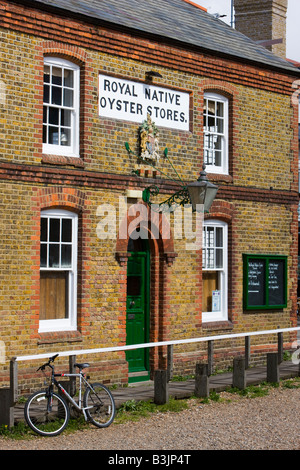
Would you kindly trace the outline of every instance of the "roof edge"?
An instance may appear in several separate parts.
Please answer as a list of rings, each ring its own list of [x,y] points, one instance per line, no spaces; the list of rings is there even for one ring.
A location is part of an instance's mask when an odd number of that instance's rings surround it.
[[[183,0],[183,1],[196,7],[197,8],[198,8],[206,12],[207,12],[207,9],[206,8],[199,5],[200,4],[195,4],[197,3],[190,1],[192,0]]]
[[[105,20],[101,20],[102,26],[115,30],[121,31],[125,33],[137,34],[141,37],[157,40],[164,40],[167,44],[172,44],[176,47],[186,47],[190,50],[198,51],[204,53],[232,60],[236,62],[249,64],[264,69],[268,69],[287,76],[299,76],[299,68],[286,59],[286,63],[290,63],[291,68],[287,68],[279,64],[267,64],[260,61],[239,56],[231,53],[227,53],[183,41],[159,34],[149,32],[144,30],[115,23]],[[65,8],[59,7],[44,3],[38,0],[7,0],[13,3],[20,4],[43,11],[74,18],[81,21],[85,21],[88,23],[99,25],[99,21],[91,16],[87,15],[83,15],[69,10]],[[200,6],[189,0],[181,0],[187,3],[191,4],[200,9],[207,12],[205,8]]]

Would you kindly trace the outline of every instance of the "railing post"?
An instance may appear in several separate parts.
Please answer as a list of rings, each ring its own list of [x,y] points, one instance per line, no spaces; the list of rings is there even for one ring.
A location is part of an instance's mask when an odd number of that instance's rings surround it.
[[[278,335],[278,364],[281,364],[283,361],[283,332],[279,332]]]
[[[214,348],[214,344],[213,340],[209,340],[208,343],[208,374],[209,376],[212,375],[213,371],[213,362]]]
[[[76,372],[75,369],[74,365],[76,362],[76,356],[74,355],[70,355],[69,358],[69,373],[73,373],[72,374]],[[75,395],[76,391],[76,377],[70,377],[70,386],[69,384],[70,390],[70,395],[73,396]]]
[[[245,369],[248,369],[250,365],[250,358],[251,344],[251,340],[249,336],[246,336],[245,339]]]
[[[198,364],[200,363],[196,364],[195,379],[195,388],[194,392],[195,396],[200,398],[209,396],[209,384],[208,369],[208,365],[206,364]]]
[[[168,381],[170,381],[173,377],[173,345],[168,345],[167,348],[167,363],[168,377]]]
[[[18,396],[18,372],[17,363],[15,359],[10,360],[10,387],[6,388],[0,389],[0,424],[6,425],[11,429],[14,425],[14,406],[17,400]]]
[[[246,387],[246,379],[245,362],[245,358],[243,358],[237,357],[233,359],[233,387],[237,388],[241,390],[245,389]]]
[[[154,403],[160,405],[167,403],[168,403],[169,399],[169,395],[168,378],[168,371],[166,370],[156,370],[154,374]]]
[[[276,353],[268,353],[267,356],[267,382],[275,383],[279,383],[279,373],[278,358],[278,354]]]

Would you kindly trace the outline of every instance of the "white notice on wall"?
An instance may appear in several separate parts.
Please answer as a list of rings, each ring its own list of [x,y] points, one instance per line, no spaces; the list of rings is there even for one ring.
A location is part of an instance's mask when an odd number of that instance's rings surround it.
[[[220,291],[218,290],[214,290],[216,291],[212,291],[212,311],[215,312],[219,312],[220,310],[220,300],[221,302]]]
[[[99,116],[104,117],[141,123],[147,119],[147,115],[150,114],[152,121],[158,126],[176,129],[178,130],[189,131],[189,122],[190,94],[167,88],[160,87],[139,82],[124,80],[99,74]]]

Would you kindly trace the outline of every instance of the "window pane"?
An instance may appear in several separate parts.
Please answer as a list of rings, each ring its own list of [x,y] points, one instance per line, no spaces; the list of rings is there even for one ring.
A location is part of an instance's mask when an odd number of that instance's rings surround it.
[[[216,104],[215,101],[209,100],[207,102],[207,113],[210,115],[214,115],[216,114],[215,107]]]
[[[71,268],[72,266],[72,262],[71,258],[72,254],[71,249],[71,245],[62,245],[61,248],[61,267],[64,268]]]
[[[71,125],[71,111],[62,109],[61,112],[61,124],[62,126],[66,126],[70,127]]]
[[[50,234],[49,241],[53,242],[57,242],[60,241],[60,219],[56,219],[52,218],[51,220],[50,218]]]
[[[52,84],[58,85],[62,85],[62,69],[59,67],[53,67],[52,70]]]
[[[211,269],[215,267],[214,250],[215,249],[207,249],[207,269]]]
[[[47,135],[47,126],[43,126],[43,143],[47,143],[48,142]]]
[[[50,107],[49,110],[49,122],[50,124],[59,125],[59,110],[58,108],[54,108]]]
[[[213,246],[214,246],[214,227],[207,227],[207,240],[206,238],[207,245],[208,247]]]
[[[50,88],[49,85],[44,85],[44,97],[43,99],[44,103],[49,103],[50,92]]]
[[[52,104],[59,105],[63,104],[62,103],[62,89],[58,87],[52,87],[52,101],[51,99]]]
[[[61,145],[66,146],[70,146],[71,144],[71,133],[70,129],[64,128],[62,128],[61,131],[61,142],[60,140]]]
[[[46,124],[48,123],[48,107],[46,106],[44,106],[43,111],[43,123]]]
[[[43,267],[47,267],[47,245],[45,244],[41,244],[40,249],[40,266]]]
[[[212,132],[216,131],[215,130],[216,125],[215,122],[215,118],[211,116],[208,116],[207,123],[208,128],[206,129]]]
[[[43,241],[47,241],[47,235],[48,219],[46,218],[41,218],[41,236],[40,240]]]
[[[213,140],[214,144],[214,149],[217,150],[221,150],[222,146],[222,138],[219,136],[214,136]]]
[[[66,86],[72,88],[73,86],[73,71],[65,69],[64,72],[64,86]]]
[[[224,115],[224,103],[220,102],[217,102],[217,116],[223,117]]]
[[[223,247],[223,228],[219,227],[217,227],[216,230],[216,239],[215,246],[218,247]]]
[[[218,269],[223,268],[223,249],[216,249],[216,266],[214,266]]]
[[[58,145],[59,139],[59,131],[57,127],[49,127],[48,143],[55,145]]]
[[[69,107],[73,107],[73,91],[68,89],[64,89],[64,96],[63,105]]]
[[[46,65],[45,64],[44,71],[44,82],[46,83],[50,83],[50,66]]]
[[[60,245],[58,244],[49,244],[49,267],[54,268],[52,267],[58,268],[59,266],[59,251]]]
[[[215,158],[214,160],[215,166],[220,167],[222,166],[222,159],[221,152],[217,151],[215,153]]]
[[[62,222],[62,242],[71,242],[72,240],[72,223],[71,219],[63,219]]]
[[[221,134],[225,133],[224,132],[224,123],[223,119],[217,119],[216,123],[217,125],[216,131]]]

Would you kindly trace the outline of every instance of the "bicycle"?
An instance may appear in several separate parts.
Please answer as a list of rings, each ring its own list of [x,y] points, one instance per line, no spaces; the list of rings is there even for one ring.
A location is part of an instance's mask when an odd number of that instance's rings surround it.
[[[107,427],[114,421],[115,411],[115,404],[114,399],[110,391],[101,383],[90,384],[82,370],[87,368],[91,365],[87,363],[75,363],[74,365],[79,369],[79,373],[63,373],[59,374],[55,372],[53,363],[59,354],[57,354],[49,358],[48,362],[39,367],[37,371],[41,370],[45,374],[46,366],[51,369],[50,385],[44,390],[38,391],[32,394],[27,400],[25,404],[24,411],[25,420],[31,429],[38,434],[44,436],[56,436],[62,432],[68,424],[70,417],[70,410],[67,402],[84,415],[85,422],[89,420],[95,427],[103,428]],[[56,379],[55,377],[74,377],[79,378],[79,386],[78,403],[71,396]],[[82,399],[82,386],[84,383],[85,389],[84,394]],[[54,392],[54,386],[58,389],[59,393]]]

